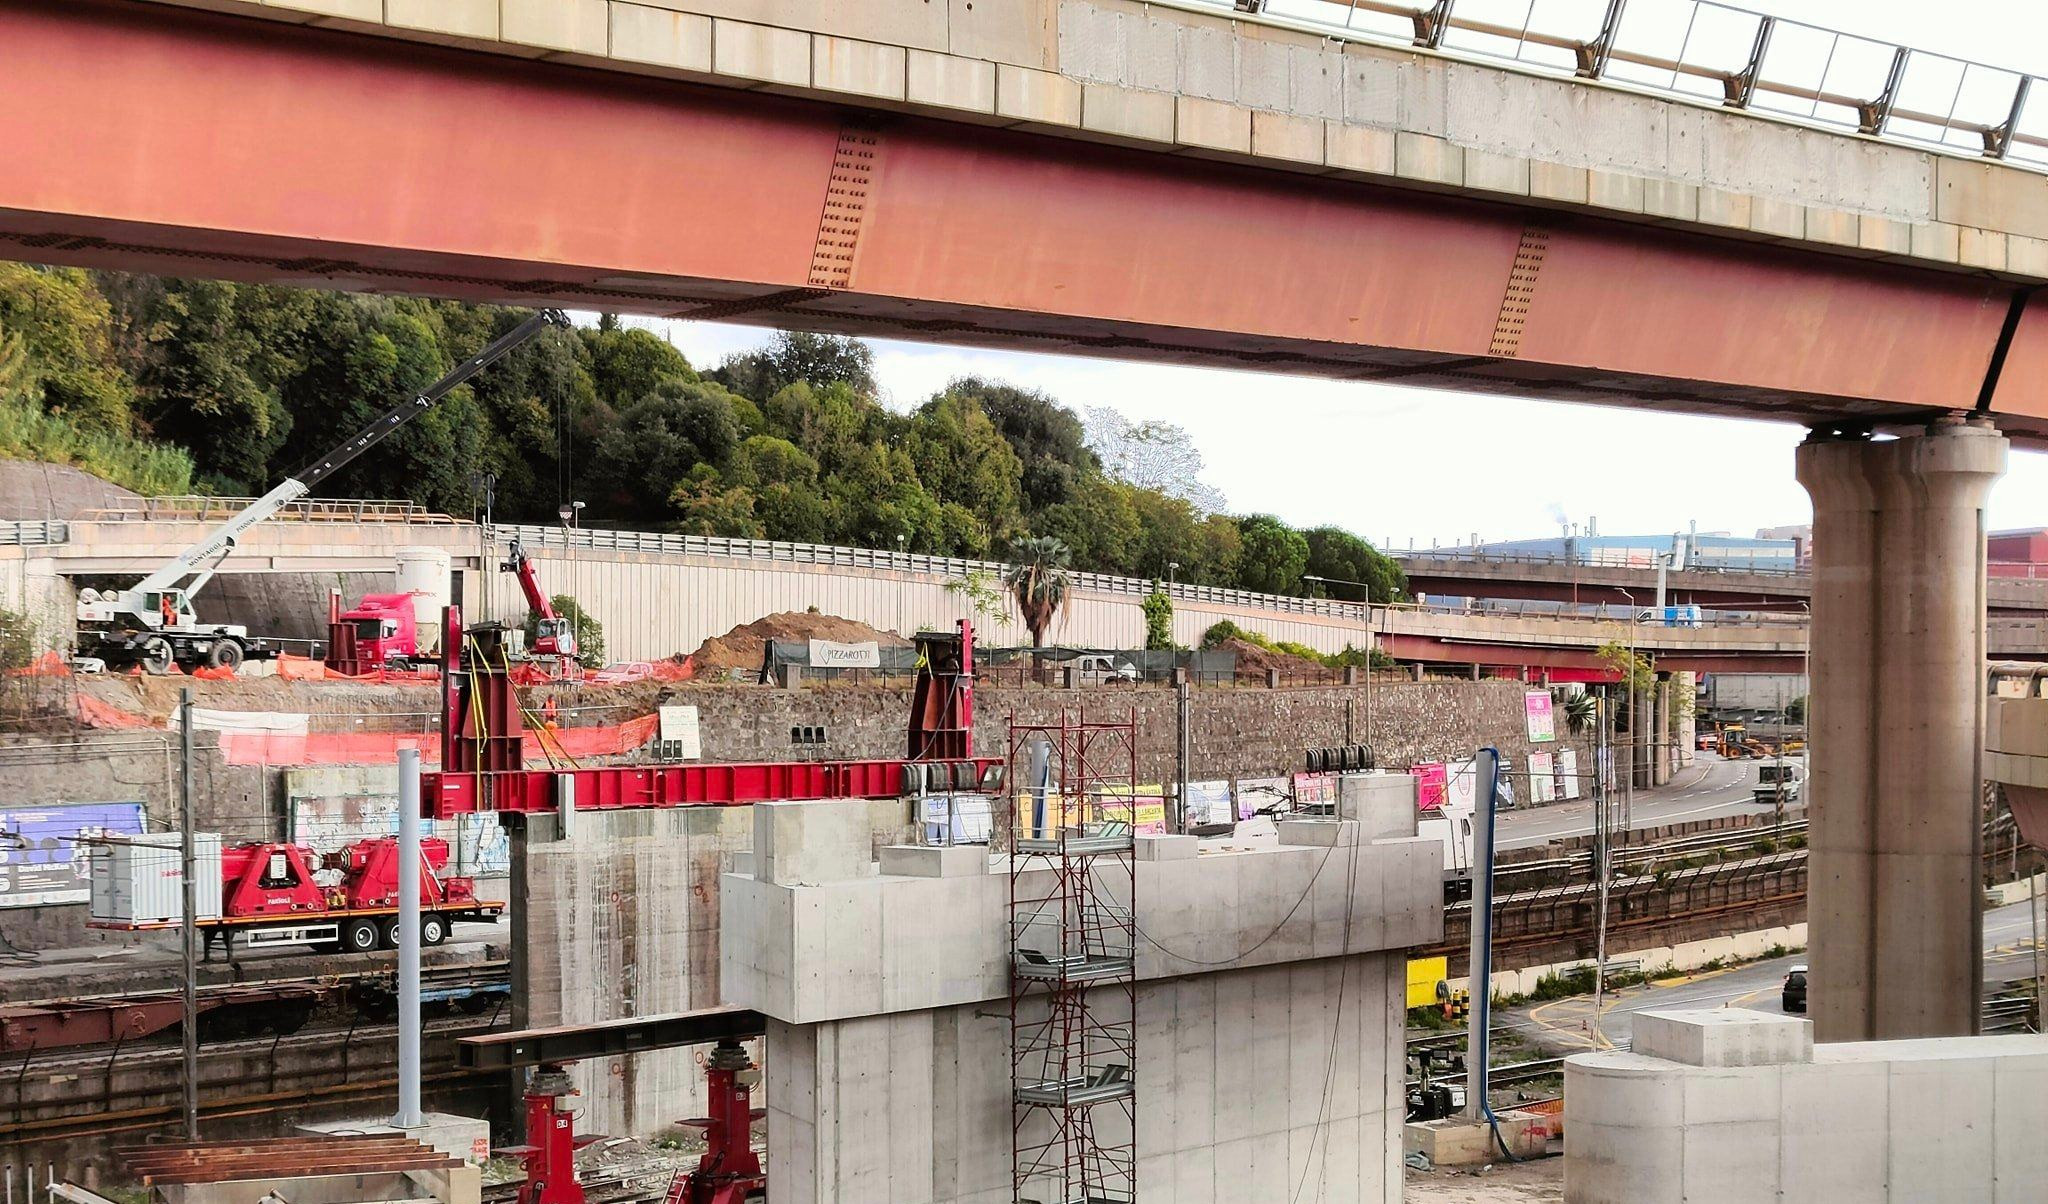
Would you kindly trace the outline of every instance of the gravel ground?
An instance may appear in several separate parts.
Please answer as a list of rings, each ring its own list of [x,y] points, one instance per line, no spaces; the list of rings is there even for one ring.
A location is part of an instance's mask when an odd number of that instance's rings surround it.
[[[1533,1204],[1563,1201],[1563,1160],[1559,1156],[1521,1164],[1502,1164],[1466,1171],[1443,1169],[1428,1171],[1407,1170],[1404,1197],[1406,1204]]]

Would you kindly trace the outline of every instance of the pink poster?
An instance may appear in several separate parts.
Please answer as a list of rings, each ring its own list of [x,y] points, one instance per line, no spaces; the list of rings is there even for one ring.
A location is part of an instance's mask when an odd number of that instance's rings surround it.
[[[1417,780],[1417,804],[1419,812],[1431,812],[1439,810],[1445,802],[1448,784],[1446,763],[1435,762],[1415,765],[1411,769],[1411,773]]]

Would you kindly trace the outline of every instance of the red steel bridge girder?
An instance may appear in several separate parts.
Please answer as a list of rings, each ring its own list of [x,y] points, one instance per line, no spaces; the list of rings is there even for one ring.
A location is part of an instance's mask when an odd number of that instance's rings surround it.
[[[60,6],[0,0],[0,163],[0,254],[35,261],[708,317],[1523,393],[1677,410],[1902,421],[1977,405],[2009,315],[2019,317],[1991,407],[2021,439],[2048,439],[2048,401],[2033,384],[2048,366],[2048,317],[2005,282],[1716,237],[925,119],[157,6],[78,0]],[[831,255],[823,201],[847,146],[865,155],[864,199],[843,258]]]

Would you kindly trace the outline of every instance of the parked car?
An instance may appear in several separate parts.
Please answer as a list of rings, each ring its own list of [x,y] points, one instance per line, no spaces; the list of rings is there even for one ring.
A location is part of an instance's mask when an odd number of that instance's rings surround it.
[[[653,676],[653,667],[650,662],[640,661],[631,662],[615,662],[592,674],[587,680],[596,684],[612,684],[643,681]]]
[[[1787,974],[1781,989],[1781,1000],[1782,1008],[1785,1012],[1803,1014],[1807,1011],[1807,983],[1808,967],[1804,964],[1793,965]]]
[[[1077,685],[1093,685],[1126,682],[1137,682],[1140,676],[1138,669],[1127,660],[1103,654],[1087,654],[1075,658],[1071,663]]]

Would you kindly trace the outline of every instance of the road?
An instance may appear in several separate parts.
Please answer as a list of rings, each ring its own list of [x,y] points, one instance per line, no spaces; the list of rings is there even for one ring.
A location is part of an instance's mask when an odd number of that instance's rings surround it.
[[[1790,966],[1805,961],[1804,953],[1723,970],[1681,976],[1610,993],[1600,1018],[1599,1033],[1609,1045],[1625,1046],[1631,1035],[1633,1014],[1639,1011],[1664,1008],[1737,1006],[1775,1014],[1782,1013],[1780,987]],[[1561,1053],[1595,1047],[1591,996],[1580,996],[1502,1011],[1496,1025],[1520,1029],[1532,1043]],[[1988,994],[2014,979],[2032,976],[2032,955],[2028,902],[2019,902],[1985,913],[1985,975]]]
[[[1733,814],[1769,814],[1772,808],[1751,802],[1758,761],[1725,759],[1712,752],[1700,751],[1695,764],[1680,771],[1667,786],[1634,792],[1632,830]],[[1499,847],[1503,849],[1539,845],[1554,839],[1591,833],[1593,824],[1593,804],[1589,799],[1501,813],[1495,820]]]

